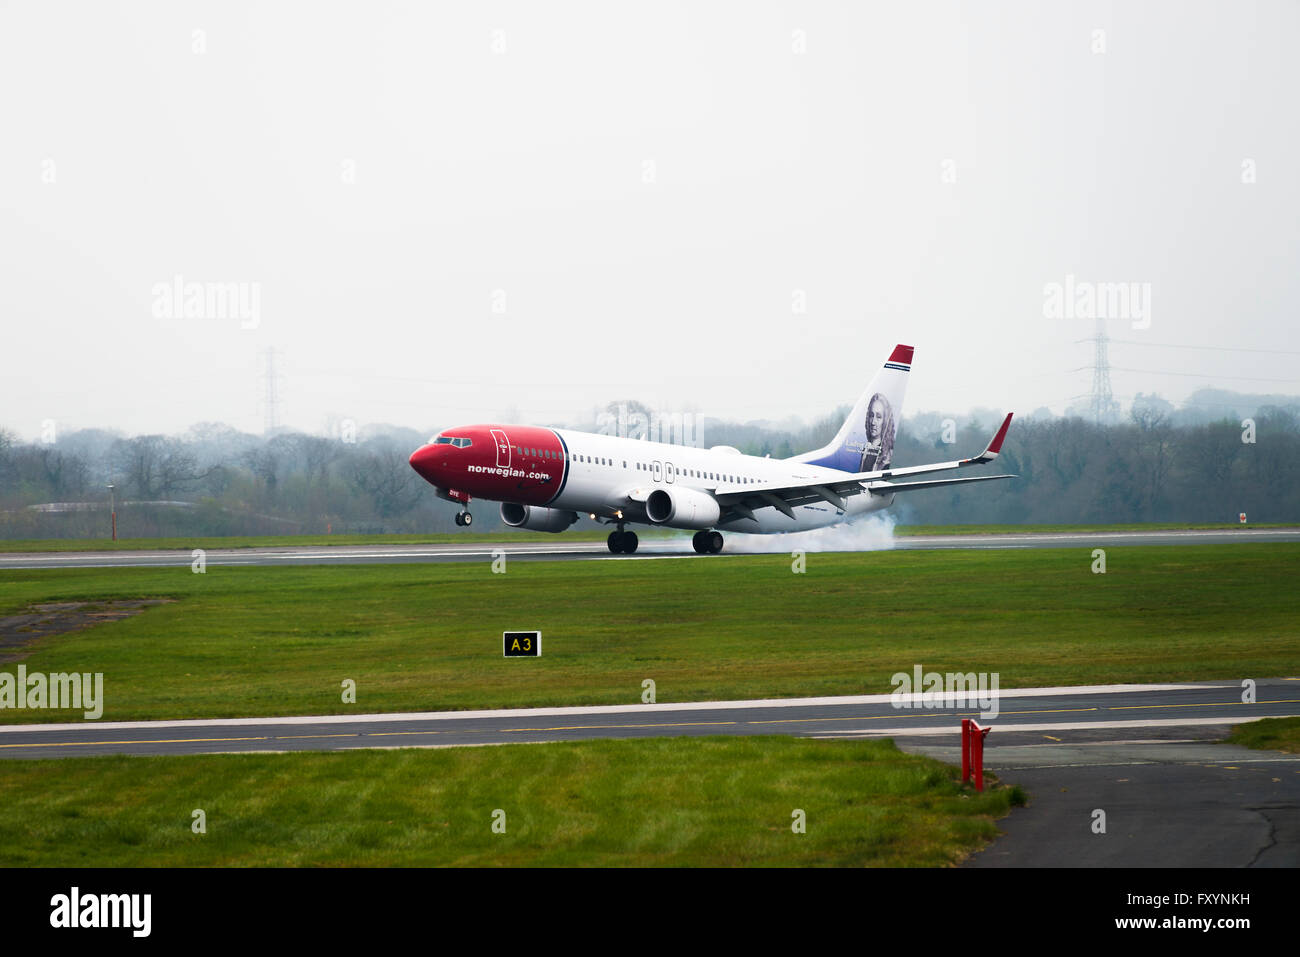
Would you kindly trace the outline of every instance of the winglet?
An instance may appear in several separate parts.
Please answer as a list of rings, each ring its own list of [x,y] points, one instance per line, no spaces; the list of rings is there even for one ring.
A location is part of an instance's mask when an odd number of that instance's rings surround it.
[[[996,454],[1000,452],[1001,447],[1006,435],[1014,413],[1008,413],[996,435],[985,452]]]
[[[994,460],[999,453],[1008,430],[1014,413],[1008,413],[996,434],[983,453],[969,461],[976,463],[983,463]]]

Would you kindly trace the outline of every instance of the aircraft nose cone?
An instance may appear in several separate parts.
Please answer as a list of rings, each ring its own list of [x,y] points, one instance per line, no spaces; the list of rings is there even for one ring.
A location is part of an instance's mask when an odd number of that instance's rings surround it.
[[[436,466],[434,461],[435,447],[431,445],[425,445],[413,452],[409,459],[409,464],[421,477],[432,484],[436,484]]]

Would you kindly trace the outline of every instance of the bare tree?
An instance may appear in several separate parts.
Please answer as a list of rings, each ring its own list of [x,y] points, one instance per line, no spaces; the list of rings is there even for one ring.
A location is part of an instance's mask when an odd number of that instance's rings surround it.
[[[374,453],[358,455],[353,461],[351,469],[353,485],[370,497],[376,512],[381,517],[390,518],[410,510],[416,503],[422,490],[418,486],[406,455],[397,450],[389,448]]]
[[[324,481],[327,477],[330,465],[343,455],[343,447],[335,440],[310,435],[298,435],[294,437],[297,454],[303,464],[308,483]]]
[[[149,435],[118,441],[113,448],[113,458],[116,471],[122,478],[123,484],[144,499],[151,500],[165,498],[185,489],[202,477],[197,470],[195,458],[183,441],[160,435]]]
[[[1145,397],[1139,392],[1131,410],[1131,417],[1137,429],[1135,448],[1140,465],[1140,493],[1142,497],[1142,514],[1149,519],[1154,518],[1172,465],[1173,428],[1170,421],[1170,404],[1156,397]]]

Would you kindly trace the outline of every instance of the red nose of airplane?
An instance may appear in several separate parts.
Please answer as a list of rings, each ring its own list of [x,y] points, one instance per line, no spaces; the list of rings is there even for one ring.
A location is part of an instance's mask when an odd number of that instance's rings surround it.
[[[436,477],[437,469],[435,463],[435,457],[438,448],[433,445],[424,445],[411,454],[409,461],[410,466],[423,478],[432,484],[437,484]]]

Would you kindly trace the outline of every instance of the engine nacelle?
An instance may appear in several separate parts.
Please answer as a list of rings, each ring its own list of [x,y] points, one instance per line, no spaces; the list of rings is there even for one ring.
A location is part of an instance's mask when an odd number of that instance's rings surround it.
[[[501,519],[509,526],[531,530],[559,533],[565,530],[578,520],[578,515],[571,510],[555,509],[511,503],[503,503],[500,508]]]
[[[705,529],[713,527],[720,517],[720,505],[711,495],[691,488],[678,486],[656,488],[645,500],[646,517],[654,524],[693,529]]]

